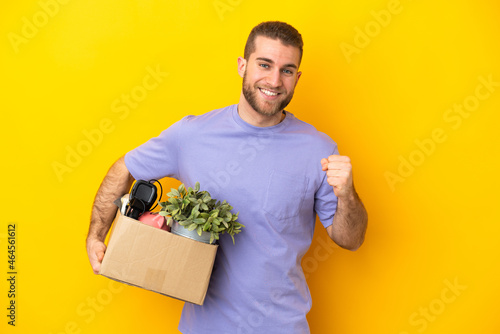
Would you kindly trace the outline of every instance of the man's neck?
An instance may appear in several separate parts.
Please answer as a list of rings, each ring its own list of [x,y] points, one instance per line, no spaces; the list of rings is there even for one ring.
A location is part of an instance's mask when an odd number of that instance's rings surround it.
[[[238,113],[241,118],[247,123],[257,127],[268,127],[276,125],[280,123],[286,116],[284,111],[282,111],[273,116],[269,116],[263,115],[254,110],[248,103],[242,93],[240,99],[238,106]]]

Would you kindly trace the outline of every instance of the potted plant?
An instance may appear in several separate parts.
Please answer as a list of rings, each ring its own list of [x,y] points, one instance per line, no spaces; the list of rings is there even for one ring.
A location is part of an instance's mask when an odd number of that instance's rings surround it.
[[[210,194],[206,191],[200,191],[200,185],[197,181],[194,189],[190,187],[187,190],[183,183],[177,189],[171,188],[171,191],[167,194],[168,198],[166,202],[160,202],[161,210],[159,214],[163,216],[168,216],[167,225],[171,226],[171,232],[175,234],[180,235],[200,241],[211,244],[218,240],[220,234],[226,233],[230,235],[234,243],[234,235],[240,233],[243,225],[237,222],[238,217],[238,213],[234,214],[230,211],[234,208],[225,201],[221,202],[211,198]]]

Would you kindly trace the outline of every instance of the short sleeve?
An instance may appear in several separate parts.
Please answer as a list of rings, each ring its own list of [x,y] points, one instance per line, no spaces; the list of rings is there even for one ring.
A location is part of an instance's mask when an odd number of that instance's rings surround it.
[[[175,123],[165,130],[157,137],[151,139],[145,143],[130,151],[125,156],[125,163],[127,168],[133,177],[137,180],[143,180],[160,179],[164,177],[169,177],[178,178],[178,140],[183,121],[183,119]]]
[[[315,211],[319,218],[321,222],[325,228],[332,225],[334,215],[336,211],[337,205],[338,200],[333,191],[333,187],[327,183],[327,178],[326,174],[325,172],[320,186],[315,195],[315,201],[314,205]],[[339,153],[336,145],[332,154],[333,155],[339,154]]]

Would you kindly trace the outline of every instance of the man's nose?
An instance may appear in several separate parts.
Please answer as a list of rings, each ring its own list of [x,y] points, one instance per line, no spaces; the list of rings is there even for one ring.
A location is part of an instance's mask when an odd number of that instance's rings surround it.
[[[267,82],[270,86],[275,88],[280,87],[281,87],[282,83],[281,76],[281,71],[277,69],[270,72],[267,78]]]

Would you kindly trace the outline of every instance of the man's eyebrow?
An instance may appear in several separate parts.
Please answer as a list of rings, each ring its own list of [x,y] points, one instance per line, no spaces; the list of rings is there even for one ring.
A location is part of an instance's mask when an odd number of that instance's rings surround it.
[[[274,64],[274,61],[268,58],[262,57],[257,57],[256,60],[264,61],[269,63]],[[288,64],[286,64],[283,66],[284,68],[289,67],[297,69],[298,68],[297,65],[296,65],[292,63]]]

